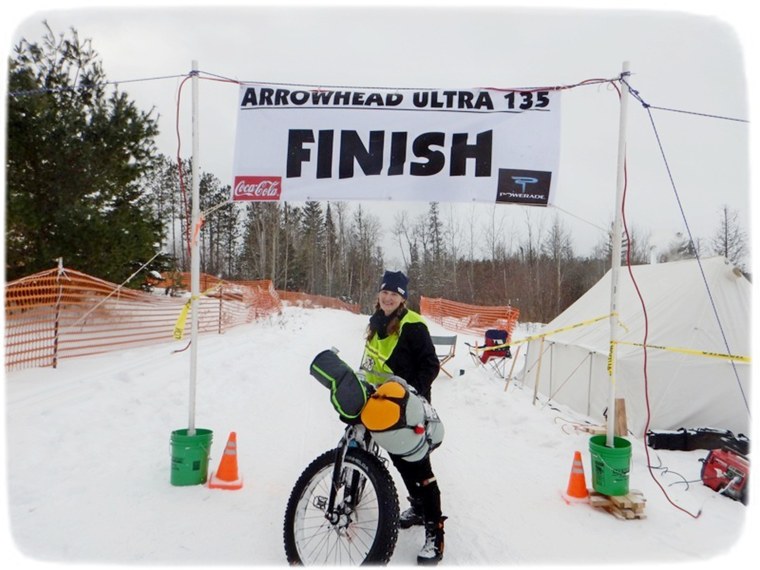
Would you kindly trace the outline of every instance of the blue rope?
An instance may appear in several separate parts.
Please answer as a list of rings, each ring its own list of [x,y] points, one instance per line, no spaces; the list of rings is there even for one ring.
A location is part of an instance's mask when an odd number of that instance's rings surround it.
[[[637,92],[631,88],[625,80],[621,78],[621,82],[625,83],[628,87],[630,92],[636,99],[640,101],[647,111],[663,160],[668,176],[673,191],[691,244],[695,244],[685,213],[662,143],[661,139],[653,118],[650,105],[646,104]],[[695,247],[695,255],[715,318],[717,322],[727,353],[731,355],[731,350],[711,291],[705,274],[701,259]],[[744,390],[741,384],[735,362],[731,359],[730,363],[732,368],[749,416],[751,416],[748,400]]]

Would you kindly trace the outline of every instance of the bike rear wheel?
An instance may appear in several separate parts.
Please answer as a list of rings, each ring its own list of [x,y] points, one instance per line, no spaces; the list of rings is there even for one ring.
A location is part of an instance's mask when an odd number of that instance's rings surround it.
[[[393,554],[398,534],[399,508],[395,485],[389,472],[377,457],[359,448],[349,448],[345,456],[339,479],[335,504],[337,511],[331,518],[326,511],[338,449],[327,451],[312,462],[299,477],[291,493],[286,510],[284,526],[284,543],[287,559],[290,564],[317,565],[350,565],[387,563]]]

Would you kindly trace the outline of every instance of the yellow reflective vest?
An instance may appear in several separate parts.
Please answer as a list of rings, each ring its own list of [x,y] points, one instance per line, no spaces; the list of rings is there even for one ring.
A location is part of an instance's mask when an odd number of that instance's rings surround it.
[[[411,323],[420,323],[425,324],[424,319],[416,312],[407,309],[399,324],[399,329],[397,333],[391,334],[381,339],[377,333],[370,340],[366,342],[361,367],[366,373],[366,380],[376,385],[381,384],[394,374],[392,370],[387,366],[386,362],[391,356],[398,342],[401,333],[405,325]]]

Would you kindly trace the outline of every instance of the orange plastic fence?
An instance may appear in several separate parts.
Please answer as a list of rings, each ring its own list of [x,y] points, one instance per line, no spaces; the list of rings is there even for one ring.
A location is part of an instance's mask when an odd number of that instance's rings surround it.
[[[339,299],[325,296],[290,291],[276,290],[275,295],[261,290],[261,283],[272,283],[270,282],[237,280],[233,281],[223,281],[213,276],[206,274],[200,274],[200,287],[202,291],[212,288],[220,283],[250,286],[260,293],[256,301],[257,307],[274,308],[266,306],[268,302],[274,302],[276,307],[279,307],[280,301],[304,308],[331,308],[345,310],[358,314],[360,310],[359,305],[347,303]],[[163,281],[157,283],[156,287],[166,288],[179,286],[184,289],[189,289],[191,276],[186,271],[174,274],[165,274]]]
[[[361,311],[359,305],[347,303],[341,300],[325,296],[278,290],[277,292],[280,299],[284,302],[301,307],[310,308],[331,308],[345,310],[358,314]]]
[[[257,314],[266,314],[278,311],[281,306],[280,299],[270,280],[237,280],[231,281],[223,280],[209,274],[201,273],[199,277],[201,291],[212,297],[218,297],[220,293],[227,299],[236,299],[252,305],[252,310]],[[154,286],[164,290],[186,292],[191,289],[191,274],[187,272],[178,272],[173,274],[167,273],[163,275],[164,279],[160,281],[154,282]]]
[[[176,297],[120,288],[116,285],[73,270],[56,268],[29,276],[7,284],[5,294],[5,368],[10,369],[56,365],[60,359],[97,354],[114,350],[172,340],[175,326],[189,295]],[[199,302],[199,332],[220,332],[251,321],[259,316],[279,311],[280,301],[270,281],[254,281],[238,283],[226,283],[206,275],[202,282],[206,286]],[[185,334],[189,333],[191,319],[187,319],[183,328]]]
[[[137,346],[170,341],[174,338],[174,331],[184,307],[189,301],[190,273],[165,274],[163,280],[153,279],[154,293],[127,289],[71,269],[56,268],[29,276],[7,284],[5,291],[5,366],[7,370],[33,367],[56,366],[61,359],[102,353]],[[207,274],[200,274],[199,332],[223,332],[228,329],[280,311],[282,305],[281,300],[307,308],[329,307],[359,313],[359,306],[323,296],[275,291],[270,280],[225,281]],[[190,321],[188,317],[182,327],[183,335],[189,335]]]
[[[430,320],[450,330],[482,334],[488,329],[495,328],[507,330],[511,336],[519,317],[519,309],[511,306],[484,306],[472,305],[439,298],[434,299],[421,297],[420,302],[421,314]]]

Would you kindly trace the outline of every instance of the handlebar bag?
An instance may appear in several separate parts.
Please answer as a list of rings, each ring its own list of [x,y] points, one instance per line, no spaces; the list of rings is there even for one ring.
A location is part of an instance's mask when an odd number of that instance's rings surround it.
[[[444,436],[444,426],[437,413],[431,405],[412,388],[395,381],[388,381],[378,387],[369,398],[361,413],[361,422],[372,434],[375,441],[388,452],[401,457],[406,461],[415,462],[424,458],[441,444]]]
[[[367,389],[365,384],[355,373],[351,367],[341,360],[333,350],[324,350],[315,357],[310,366],[310,374],[330,390],[331,403],[343,421],[350,424],[359,423],[361,412],[367,401]]]

